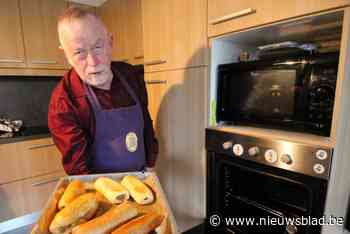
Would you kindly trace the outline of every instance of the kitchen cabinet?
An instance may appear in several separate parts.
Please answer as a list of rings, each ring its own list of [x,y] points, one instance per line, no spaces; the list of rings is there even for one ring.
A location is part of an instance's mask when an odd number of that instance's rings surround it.
[[[307,1],[299,0],[290,0],[282,1],[266,0],[262,1],[256,0],[241,0],[237,1],[223,0],[208,0],[208,32],[209,38],[227,33],[246,29],[278,21],[292,18],[322,11],[349,5],[349,0],[311,0]]]
[[[207,4],[205,0],[194,0],[190,1],[182,0],[164,0],[162,1],[142,0],[143,20],[143,28],[144,54],[145,72],[149,72],[165,70],[169,70],[206,65],[208,64],[207,59],[207,35],[206,26]]]
[[[25,179],[9,183],[0,184],[0,222],[37,211],[41,210],[45,205],[50,196],[54,189],[60,177],[65,176],[65,174],[61,171],[56,172],[44,175]]]
[[[109,0],[97,9],[97,12],[113,36],[113,42],[112,61],[122,61],[127,62],[134,65],[137,64],[141,64],[143,60],[142,31],[141,6],[141,0]]]
[[[0,50],[0,67],[25,67],[25,60],[24,45],[23,41],[21,23],[19,7],[19,2],[16,0],[2,0],[0,3],[0,33],[1,37]]]
[[[104,4],[97,8],[97,13],[105,24],[107,28],[113,37],[113,41],[112,60],[115,61],[127,61],[127,55],[126,26],[122,23],[123,17],[123,13],[125,9],[125,5],[122,0],[107,0]]]
[[[192,68],[150,73],[146,73],[145,77],[149,98],[149,107],[154,124],[157,138],[159,141],[159,156],[156,165],[156,170],[162,185],[181,231],[185,231],[199,222],[204,217],[205,201],[205,175],[205,152],[204,148],[205,110],[205,91],[207,72],[207,67],[200,67],[196,68]]]
[[[8,183],[15,181],[59,171],[63,171],[60,153],[49,136],[48,138],[44,138],[19,142],[6,144],[0,144],[0,163],[1,167],[0,174],[0,184]]]
[[[68,2],[68,6],[71,7],[77,7],[91,12],[95,14],[96,14],[96,7],[84,4],[73,2]]]
[[[32,68],[59,69],[68,68],[68,64],[65,59],[64,54],[59,48],[59,43],[57,31],[57,19],[62,12],[67,6],[65,1],[61,0],[20,0],[20,7],[22,16],[23,34],[26,51],[27,63],[27,67]]]
[[[142,20],[142,7],[141,0],[124,0],[125,4],[126,4],[125,9],[125,16],[124,14],[126,25],[127,25],[126,30],[127,39],[128,61],[129,63],[134,65],[138,64],[142,64],[144,60],[143,43]]]
[[[66,176],[61,161],[61,156],[51,138],[43,138],[6,144],[0,144],[0,163],[1,167],[0,174],[0,222],[33,212],[42,209],[55,187],[56,183],[61,176]]]
[[[153,126],[156,132],[157,133],[159,129],[157,126],[161,124],[156,122],[158,119],[159,121],[163,118],[160,118],[159,114],[164,113],[160,109],[161,104],[165,93],[168,86],[167,85],[167,81],[166,76],[160,77],[154,77],[158,75],[153,75],[146,73],[145,76],[145,80],[148,97],[148,108],[151,118],[153,121]],[[155,79],[158,78],[160,79]]]

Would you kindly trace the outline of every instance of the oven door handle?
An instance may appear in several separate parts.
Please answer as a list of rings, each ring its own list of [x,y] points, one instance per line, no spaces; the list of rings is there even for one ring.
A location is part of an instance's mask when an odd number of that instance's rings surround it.
[[[235,196],[236,199],[242,202],[246,203],[250,205],[258,208],[261,209],[265,210],[270,213],[280,217],[286,217],[282,212],[272,209],[259,203],[248,199],[240,196]]]

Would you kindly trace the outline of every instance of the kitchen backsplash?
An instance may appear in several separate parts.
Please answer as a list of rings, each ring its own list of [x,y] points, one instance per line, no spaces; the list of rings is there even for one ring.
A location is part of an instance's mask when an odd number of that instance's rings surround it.
[[[5,117],[13,119],[21,119],[26,127],[39,126],[47,126],[47,115],[50,98],[53,90],[61,78],[62,77],[8,77],[2,76],[0,79],[0,117]]]

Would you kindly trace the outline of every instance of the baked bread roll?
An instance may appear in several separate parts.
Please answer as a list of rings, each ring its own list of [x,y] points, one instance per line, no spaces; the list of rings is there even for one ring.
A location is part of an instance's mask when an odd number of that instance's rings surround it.
[[[132,220],[125,224],[114,230],[111,234],[147,234],[154,230],[156,228],[162,223],[164,216],[154,213],[148,213],[144,215]]]
[[[110,202],[114,204],[118,204],[123,202],[129,199],[129,193],[127,189],[119,183],[109,178],[104,177],[100,177],[95,181],[94,185],[95,189],[106,197]]]
[[[128,175],[123,178],[121,182],[122,185],[127,188],[131,196],[135,201],[136,203],[144,205],[147,204],[151,203],[154,201],[154,197],[152,191],[139,179],[137,177]]]
[[[50,231],[54,234],[60,234],[77,225],[88,220],[93,216],[96,211],[98,207],[98,203],[95,194],[91,193],[87,193],[78,197],[57,213],[54,218],[50,226]]]
[[[113,204],[106,199],[101,193],[97,192],[96,191],[96,196],[98,203],[98,208],[94,216],[97,217],[103,214],[109,210],[113,205]]]
[[[84,184],[80,181],[79,180],[75,180],[75,181],[70,182],[68,186],[62,196],[60,200],[59,199],[58,208],[60,209],[64,208],[66,206],[76,198],[82,194],[85,193],[85,188]]]
[[[54,218],[57,211],[57,205],[65,190],[65,187],[62,187],[55,191],[51,199],[48,203],[46,209],[44,209],[38,221],[37,226],[37,231],[32,233],[45,234],[49,234],[49,227],[51,223]]]
[[[108,211],[102,215],[87,222],[79,225],[72,229],[72,234],[105,234],[110,232],[114,229],[119,225],[135,217],[138,213],[136,208],[126,202],[116,206],[114,206]]]

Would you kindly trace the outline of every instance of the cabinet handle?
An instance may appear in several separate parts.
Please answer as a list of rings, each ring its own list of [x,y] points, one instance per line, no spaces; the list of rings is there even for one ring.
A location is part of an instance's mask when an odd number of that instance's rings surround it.
[[[144,63],[144,65],[148,66],[162,64],[168,62],[166,60],[158,59],[160,60],[155,60]]]
[[[3,63],[22,63],[25,61],[21,59],[0,59],[0,62]]]
[[[34,64],[57,64],[57,61],[51,60],[32,60],[31,63]]]
[[[44,148],[48,147],[55,146],[55,144],[45,144],[41,145],[37,145],[29,147],[28,150],[32,150],[40,148]]]
[[[249,14],[255,13],[256,11],[257,10],[252,8],[248,8],[240,11],[234,12],[234,13],[223,16],[209,21],[209,24],[215,25],[216,24],[236,18]]]
[[[146,81],[146,84],[150,85],[151,84],[166,84],[167,82],[167,80],[148,80],[150,81]]]
[[[142,56],[135,56],[134,59],[143,59],[145,57],[141,55]]]
[[[31,185],[34,187],[41,186],[39,185],[47,184],[49,183],[58,181],[60,178],[61,177],[55,177],[57,178],[46,179],[36,182],[32,183]]]

